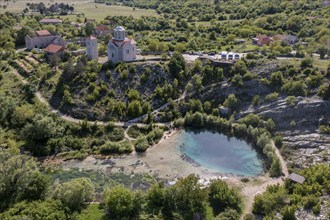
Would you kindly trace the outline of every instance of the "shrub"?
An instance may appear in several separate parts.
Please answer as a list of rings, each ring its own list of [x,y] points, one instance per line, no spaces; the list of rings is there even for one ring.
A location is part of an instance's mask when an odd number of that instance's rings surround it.
[[[239,106],[240,101],[239,100],[235,95],[236,94],[230,94],[224,102],[223,105],[226,107],[230,108],[232,111],[237,109]]]
[[[149,143],[146,137],[145,136],[142,136],[138,137],[138,138],[135,144],[135,150],[138,152],[145,152],[149,147]]]
[[[272,86],[277,87],[281,87],[284,82],[284,78],[282,72],[278,71],[279,72],[275,72],[270,75],[270,82]]]
[[[278,135],[274,137],[274,141],[275,145],[277,148],[281,148],[283,145],[283,137],[279,135]]]
[[[121,128],[116,127],[116,128],[113,129],[109,135],[109,139],[112,141],[120,141],[124,139],[124,130]]]
[[[330,134],[330,124],[329,126],[323,125],[322,124],[319,128],[320,132],[324,134]]]
[[[253,101],[252,102],[253,106],[258,106],[260,103],[260,97],[261,96],[257,95],[253,97]]]
[[[282,172],[282,170],[280,162],[278,158],[274,158],[271,165],[269,172],[270,176],[273,177],[277,177],[281,176]]]
[[[155,129],[148,133],[147,138],[149,144],[151,145],[158,142],[162,137],[163,135],[163,130],[159,128],[155,128]]]
[[[105,144],[100,147],[100,153],[103,154],[120,153],[118,154],[124,153],[128,153],[132,152],[131,146],[127,143],[120,143],[106,142]]]
[[[319,87],[318,91],[318,95],[324,99],[325,100],[329,100],[330,98],[330,84],[328,83],[326,84],[324,84]]]
[[[272,93],[271,93],[266,96],[265,99],[266,102],[274,101],[278,99],[279,94],[276,92]]]
[[[282,91],[286,92],[289,95],[301,96],[305,96],[307,92],[306,89],[307,86],[306,85],[303,81],[290,81],[282,86]]]
[[[287,106],[288,104],[290,107],[294,107],[297,103],[297,101],[296,97],[292,96],[288,96],[286,99]]]

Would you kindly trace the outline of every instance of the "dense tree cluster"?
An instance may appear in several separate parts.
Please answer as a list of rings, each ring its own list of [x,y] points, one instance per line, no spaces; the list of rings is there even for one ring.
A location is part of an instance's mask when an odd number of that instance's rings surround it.
[[[325,196],[329,196],[329,189],[330,169],[329,165],[323,164],[315,165],[300,172],[306,179],[303,184],[295,183],[288,179],[286,181],[285,186],[273,185],[267,187],[267,191],[263,194],[256,196],[253,206],[253,213],[259,216],[268,217],[272,218],[277,212],[281,212],[283,216],[283,219],[297,219],[294,215],[295,211],[302,208],[317,215],[320,213],[320,208],[321,202],[320,197]]]

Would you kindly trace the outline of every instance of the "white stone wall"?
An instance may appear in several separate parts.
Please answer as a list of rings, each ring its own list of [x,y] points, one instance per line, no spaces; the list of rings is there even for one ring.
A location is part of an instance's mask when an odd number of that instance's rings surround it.
[[[34,37],[26,36],[25,38],[26,48],[30,50],[36,48],[46,48],[49,44],[53,43],[58,44],[64,46],[65,46],[65,41],[59,36],[48,36],[40,37],[38,36]]]

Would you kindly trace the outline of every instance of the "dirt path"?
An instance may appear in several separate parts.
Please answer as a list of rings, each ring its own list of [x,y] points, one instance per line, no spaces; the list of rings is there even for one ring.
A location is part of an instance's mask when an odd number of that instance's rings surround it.
[[[237,184],[241,185],[241,194],[243,198],[243,201],[244,205],[242,214],[241,219],[247,214],[252,212],[253,204],[255,196],[256,196],[265,192],[267,188],[268,185],[280,184],[281,185],[285,182],[280,178],[272,178],[268,176],[263,176],[258,178],[255,182],[247,183],[239,183],[237,182],[232,184],[238,185]]]
[[[267,175],[259,178],[260,183],[256,184],[250,184],[242,185],[242,189],[241,193],[243,197],[245,206],[244,205],[243,213],[241,219],[243,219],[244,215],[245,215],[252,212],[253,204],[255,196],[256,196],[265,192],[268,185],[273,185],[278,184],[283,185],[284,183],[284,178],[288,177],[289,174],[288,171],[286,163],[283,158],[278,149],[275,145],[273,141],[271,141],[272,147],[276,155],[280,162],[282,170],[282,173],[285,175],[278,178],[272,178]],[[237,182],[233,184],[241,184]]]

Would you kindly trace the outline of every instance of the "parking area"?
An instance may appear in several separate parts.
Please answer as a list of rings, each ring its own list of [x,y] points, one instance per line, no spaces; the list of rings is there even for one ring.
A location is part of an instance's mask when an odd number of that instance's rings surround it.
[[[200,53],[193,53],[187,54],[189,53],[184,53],[183,56],[185,58],[186,62],[194,62],[197,58],[201,57],[205,57],[217,60],[225,60],[229,61],[234,60],[238,60],[246,56],[246,53],[242,53],[226,52],[226,54],[222,53],[224,52],[216,53],[209,53],[209,54],[198,52]]]

